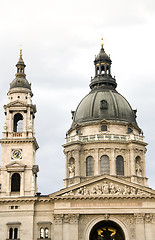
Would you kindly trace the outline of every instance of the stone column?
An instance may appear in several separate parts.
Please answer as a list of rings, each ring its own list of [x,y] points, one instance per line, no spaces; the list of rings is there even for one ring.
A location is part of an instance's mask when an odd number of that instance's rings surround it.
[[[69,214],[65,214],[63,217],[63,240],[68,240],[72,239],[72,237],[70,233],[70,215]]]
[[[21,184],[20,188],[21,186],[20,192],[20,196],[24,196],[24,175],[25,175],[23,171],[21,174]]]
[[[135,157],[134,150],[132,147],[130,150],[130,168],[131,166],[130,173],[132,175],[136,175],[135,170]]]
[[[94,176],[101,174],[99,172],[99,155],[98,150],[96,147],[94,154]]]
[[[115,154],[115,150],[113,149],[111,149],[111,153],[110,166],[110,175],[116,175],[116,165]]]
[[[70,238],[68,239],[65,240],[79,240],[78,231],[78,226],[79,214],[70,214]]]
[[[54,214],[54,240],[63,240],[63,228],[62,226],[63,214]]]
[[[11,172],[7,172],[7,187],[6,192],[9,197],[11,190],[11,181],[10,176],[11,178],[10,173]]]
[[[135,220],[136,224],[135,226],[136,234],[136,240],[146,240],[145,235],[145,224],[144,220],[145,214],[139,213],[135,214],[134,215]]]
[[[149,213],[146,213],[145,216],[145,232],[146,240],[149,239],[147,240],[151,240],[155,238],[155,233],[154,229],[155,227],[155,223],[154,225],[152,219],[153,221],[153,214]]]
[[[80,151],[79,150],[75,150],[74,154],[75,164],[75,177],[78,176],[80,176]]]

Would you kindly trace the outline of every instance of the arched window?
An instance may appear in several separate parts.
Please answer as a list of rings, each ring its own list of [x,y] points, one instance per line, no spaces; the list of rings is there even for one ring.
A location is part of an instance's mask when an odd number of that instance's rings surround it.
[[[110,174],[109,158],[107,155],[106,155],[102,155],[100,159],[100,173],[103,174]]]
[[[88,156],[86,160],[86,176],[93,176],[94,172],[94,161],[92,156]]]
[[[119,175],[124,175],[124,160],[122,156],[120,154],[118,157],[117,155],[116,162],[116,174]]]
[[[18,173],[14,173],[11,178],[11,192],[20,192],[20,174]]]
[[[48,238],[48,228],[45,228],[45,238]]]
[[[22,132],[23,130],[23,118],[22,114],[18,113],[14,115],[14,127],[13,131],[16,132]]]
[[[13,228],[10,228],[9,231],[9,239],[13,239]]]
[[[17,239],[18,237],[18,228],[15,228],[14,231],[14,239]]]
[[[44,228],[42,228],[44,227],[40,228],[40,238],[44,238]]]

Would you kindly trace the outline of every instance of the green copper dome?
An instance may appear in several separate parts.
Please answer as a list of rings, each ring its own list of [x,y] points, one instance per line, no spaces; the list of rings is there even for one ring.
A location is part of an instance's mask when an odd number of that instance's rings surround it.
[[[86,123],[90,123],[94,121],[98,121],[105,120],[116,122],[122,122],[131,123],[138,127],[136,120],[136,111],[132,109],[130,105],[126,99],[120,94],[116,90],[117,84],[115,79],[111,75],[111,64],[112,62],[109,56],[106,54],[102,44],[100,52],[95,59],[94,63],[95,65],[95,77],[92,79],[90,84],[91,92],[83,98],[73,115],[73,119],[72,128],[79,123],[85,124]]]

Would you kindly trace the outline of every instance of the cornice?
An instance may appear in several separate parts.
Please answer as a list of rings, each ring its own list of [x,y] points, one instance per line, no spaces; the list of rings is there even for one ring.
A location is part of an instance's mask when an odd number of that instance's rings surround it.
[[[7,139],[9,138],[3,139],[5,138],[0,139],[0,143],[3,144],[13,144],[11,143],[16,144],[17,142],[17,144],[32,143],[34,144],[36,149],[40,148],[39,147],[38,143],[37,142],[35,137],[31,138],[18,138],[14,139],[14,138],[9,139],[11,138]]]

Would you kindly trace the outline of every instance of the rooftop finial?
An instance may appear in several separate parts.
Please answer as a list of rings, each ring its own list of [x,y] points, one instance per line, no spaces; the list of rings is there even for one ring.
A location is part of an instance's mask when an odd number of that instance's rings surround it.
[[[20,47],[20,60],[22,60],[22,49]]]
[[[103,45],[104,45],[103,41],[103,37],[102,35],[101,42],[101,47],[103,50]]]

